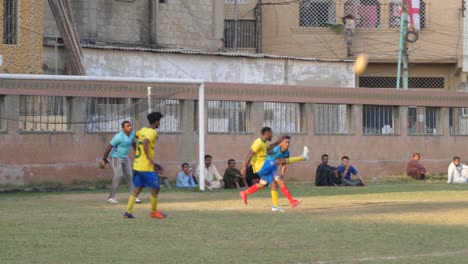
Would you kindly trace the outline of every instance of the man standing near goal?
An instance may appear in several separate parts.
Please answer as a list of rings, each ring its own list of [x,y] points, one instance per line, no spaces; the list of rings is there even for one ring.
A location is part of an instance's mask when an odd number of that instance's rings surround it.
[[[154,162],[154,150],[156,141],[158,136],[156,130],[159,126],[161,117],[163,117],[161,113],[157,112],[153,112],[147,115],[150,126],[139,130],[136,135],[138,140],[133,169],[133,177],[135,188],[129,199],[127,209],[124,214],[124,218],[135,218],[132,213],[135,202],[138,196],[144,187],[152,187],[150,201],[151,206],[149,215],[153,218],[163,219],[167,216],[160,211],[157,210],[158,196],[160,188],[160,181],[156,172],[162,172],[162,167]]]
[[[132,171],[132,165],[128,156],[131,146],[136,151],[136,141],[135,134],[132,130],[132,126],[129,120],[122,122],[122,131],[118,133],[113,137],[105,151],[104,155],[101,161],[102,168],[105,168],[109,163],[108,158],[110,154],[113,173],[114,175],[109,196],[107,202],[111,204],[115,204],[119,202],[114,198],[120,184],[121,179],[125,176],[130,192],[134,191]],[[141,204],[141,201],[137,198],[136,202]]]
[[[267,158],[267,153],[286,139],[288,137],[282,137],[270,146],[267,142],[272,140],[272,130],[268,126],[261,129],[261,137],[254,141],[244,163],[241,173],[244,177],[248,166],[251,162],[254,173],[258,173],[261,178],[260,183],[253,185],[247,190],[240,192],[240,195],[246,205],[247,205],[247,196],[263,188],[276,181],[281,187],[283,194],[288,198],[292,207],[296,206],[301,202],[293,199],[289,191],[280,177],[275,175],[277,169],[277,165],[281,165],[290,164],[301,161],[304,161],[308,159],[308,149],[305,145],[302,156],[286,158],[281,157],[276,159],[272,156]],[[277,205],[278,195],[276,190],[272,188],[272,198],[274,206]],[[281,211],[274,208],[273,211]],[[288,140],[288,146],[289,144],[289,138]]]

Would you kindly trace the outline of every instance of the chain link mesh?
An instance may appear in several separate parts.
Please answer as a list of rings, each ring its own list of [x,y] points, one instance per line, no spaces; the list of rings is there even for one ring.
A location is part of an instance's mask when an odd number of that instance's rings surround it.
[[[0,96],[0,131],[2,138],[0,158],[0,189],[22,186],[28,188],[66,188],[84,186],[109,185],[113,175],[111,168],[100,169],[98,164],[113,136],[121,130],[121,123],[126,120],[131,122],[135,132],[148,125],[146,117],[149,111],[158,111],[164,115],[158,130],[159,138],[156,144],[155,160],[163,166],[167,175],[177,174],[182,162],[198,163],[198,136],[193,129],[193,118],[186,118],[181,112],[192,113],[198,94],[198,84],[179,85],[159,83],[151,84],[153,93],[148,99],[146,84],[127,85],[123,83],[115,83],[106,88],[99,82],[70,82],[64,85],[58,81],[38,81],[34,84],[10,83],[11,87],[18,86],[14,94]],[[51,94],[69,94],[73,96],[52,96]],[[133,149],[128,155],[133,159]],[[65,88],[59,92],[58,86]],[[192,129],[182,129],[189,125]],[[9,85],[2,81],[2,85]]]
[[[348,0],[345,4],[345,15],[351,15],[355,18],[356,22],[356,28],[381,28],[380,20],[380,16],[381,12],[380,4],[378,0]]]
[[[364,76],[359,78],[359,87],[368,88],[396,88],[397,77],[384,77],[386,76],[378,77]],[[441,89],[445,88],[445,77],[409,77],[408,82],[408,88],[428,88]]]
[[[335,1],[331,0],[301,0],[299,7],[299,23],[300,27],[328,27],[327,23],[336,23],[336,6]]]

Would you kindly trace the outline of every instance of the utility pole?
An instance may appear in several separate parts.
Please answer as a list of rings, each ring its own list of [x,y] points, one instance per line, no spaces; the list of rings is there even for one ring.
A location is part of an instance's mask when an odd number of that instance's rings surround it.
[[[408,32],[408,0],[402,0],[402,12],[400,20],[400,35],[399,54],[398,63],[396,88],[400,90],[400,85],[402,82],[403,89],[408,90],[408,59],[409,61],[408,54],[407,38]],[[403,80],[400,78],[403,70]]]
[[[235,51],[237,51],[238,45],[238,4],[237,0],[235,0],[234,7],[234,40],[233,47]]]

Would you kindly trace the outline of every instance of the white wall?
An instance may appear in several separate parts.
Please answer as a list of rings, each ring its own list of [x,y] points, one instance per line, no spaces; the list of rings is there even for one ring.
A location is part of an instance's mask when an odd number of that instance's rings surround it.
[[[89,76],[117,76],[163,78],[194,78],[212,82],[252,83],[271,84],[310,85],[317,86],[355,87],[355,77],[352,63],[346,62],[323,62],[288,59],[255,58],[184,54],[137,51],[124,51],[120,50],[83,48],[85,67]],[[44,47],[44,63],[50,68],[46,74],[54,74],[54,61],[55,55],[53,47]],[[61,48],[58,53],[59,59],[59,73],[64,73],[64,64],[62,58],[64,54]]]

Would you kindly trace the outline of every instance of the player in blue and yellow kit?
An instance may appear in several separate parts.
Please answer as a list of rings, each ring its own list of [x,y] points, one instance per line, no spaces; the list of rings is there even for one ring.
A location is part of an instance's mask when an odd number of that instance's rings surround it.
[[[283,194],[289,201],[292,207],[295,207],[300,204],[303,200],[297,200],[293,198],[288,189],[285,183],[284,178],[285,173],[286,169],[286,164],[283,164],[281,170],[281,174],[279,175],[276,174],[277,170],[276,165],[270,170],[275,171],[271,174],[274,178],[274,181],[272,181],[271,186],[272,207],[272,211],[277,212],[284,212],[284,210],[279,207],[278,184]],[[289,147],[290,143],[290,137],[288,136],[282,139],[278,146],[274,147],[267,157],[267,161],[270,160],[286,159],[290,157]],[[258,173],[262,173],[261,171]]]
[[[285,185],[282,177],[276,176],[277,165],[284,165],[306,160],[308,159],[308,149],[305,145],[304,151],[302,156],[294,157],[289,157],[289,150],[287,154],[282,153],[280,147],[280,152],[273,152],[271,156],[267,156],[269,152],[282,143],[285,146],[289,147],[289,137],[282,137],[277,141],[271,145],[266,143],[272,139],[272,130],[268,127],[263,127],[261,133],[261,137],[254,141],[244,163],[241,174],[245,175],[247,167],[251,162],[254,173],[257,173],[261,178],[260,183],[251,186],[248,190],[240,192],[240,195],[246,205],[247,203],[247,196],[259,190],[264,188],[270,184],[272,184],[272,197],[274,206],[278,204],[277,184],[280,185],[284,195],[288,198],[293,207],[297,206],[300,202],[300,201],[292,199],[288,189]],[[272,211],[280,211],[274,209]]]
[[[124,218],[135,218],[132,213],[135,202],[138,196],[144,187],[152,187],[150,201],[151,206],[149,216],[149,217],[162,219],[166,217],[166,215],[157,209],[158,196],[160,188],[160,181],[157,174],[157,171],[162,171],[162,167],[154,162],[154,150],[156,141],[158,136],[156,130],[159,126],[161,117],[163,117],[161,113],[157,112],[153,112],[146,116],[151,126],[140,129],[136,134],[138,140],[133,167],[133,179],[135,188],[129,199],[127,209],[124,214]]]

